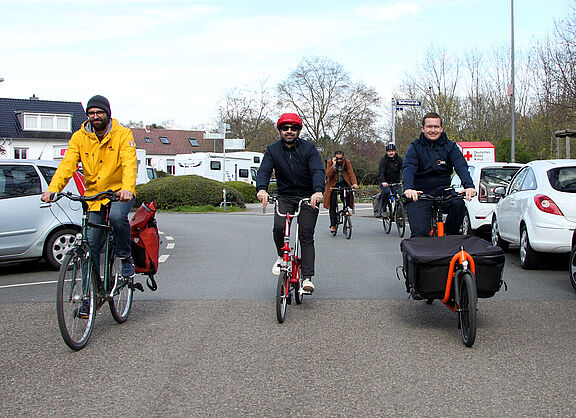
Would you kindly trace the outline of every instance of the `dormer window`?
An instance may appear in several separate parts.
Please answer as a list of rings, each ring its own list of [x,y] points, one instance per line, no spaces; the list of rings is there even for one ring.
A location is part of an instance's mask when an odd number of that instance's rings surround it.
[[[192,147],[198,147],[199,145],[196,139],[197,138],[188,138],[189,142]]]
[[[149,136],[145,136],[144,139],[145,142],[147,143],[151,143],[152,141],[150,137]]]
[[[160,136],[159,139],[162,142],[160,143],[166,144],[170,144],[170,142],[167,137]]]
[[[72,132],[72,115],[66,114],[27,113],[20,113],[18,115],[21,126],[24,131],[40,131],[63,132]]]

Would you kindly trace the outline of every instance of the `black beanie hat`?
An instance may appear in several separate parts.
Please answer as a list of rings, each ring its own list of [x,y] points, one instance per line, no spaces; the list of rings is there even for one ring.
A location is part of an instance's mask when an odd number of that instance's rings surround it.
[[[103,96],[99,95],[94,95],[88,102],[86,107],[86,111],[87,113],[90,108],[99,108],[105,111],[110,118],[111,114],[111,113],[109,101]]]

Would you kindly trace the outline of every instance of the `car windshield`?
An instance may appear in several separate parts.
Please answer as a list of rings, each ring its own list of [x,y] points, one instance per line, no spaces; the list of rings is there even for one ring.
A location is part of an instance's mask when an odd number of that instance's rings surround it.
[[[576,167],[562,167],[560,168],[555,168],[548,171],[548,178],[552,187],[556,190],[563,192],[576,193]]]

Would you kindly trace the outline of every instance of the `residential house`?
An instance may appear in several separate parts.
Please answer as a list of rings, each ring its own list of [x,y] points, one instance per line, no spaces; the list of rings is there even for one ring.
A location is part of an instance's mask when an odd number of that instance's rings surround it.
[[[175,158],[176,154],[185,154],[197,152],[208,152],[221,151],[222,141],[206,140],[204,137],[204,131],[161,129],[156,129],[149,126],[145,128],[132,128],[133,134],[137,148],[146,150],[146,164],[153,167],[157,170],[166,172],[174,175]]]
[[[34,96],[29,99],[22,99],[0,98],[0,144],[5,151],[0,158],[58,160],[62,159],[72,134],[81,127],[82,123],[87,119],[85,111],[80,102],[73,102],[41,100]]]

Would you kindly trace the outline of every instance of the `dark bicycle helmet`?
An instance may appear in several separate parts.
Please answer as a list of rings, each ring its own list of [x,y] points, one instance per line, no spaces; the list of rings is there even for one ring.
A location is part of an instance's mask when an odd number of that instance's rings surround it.
[[[388,151],[392,150],[396,151],[396,147],[394,143],[389,143],[386,147],[386,151]]]
[[[293,113],[283,113],[278,120],[277,124],[277,128],[280,128],[281,125],[288,124],[293,124],[297,125],[301,128],[303,127],[303,123],[302,120],[297,114]]]

